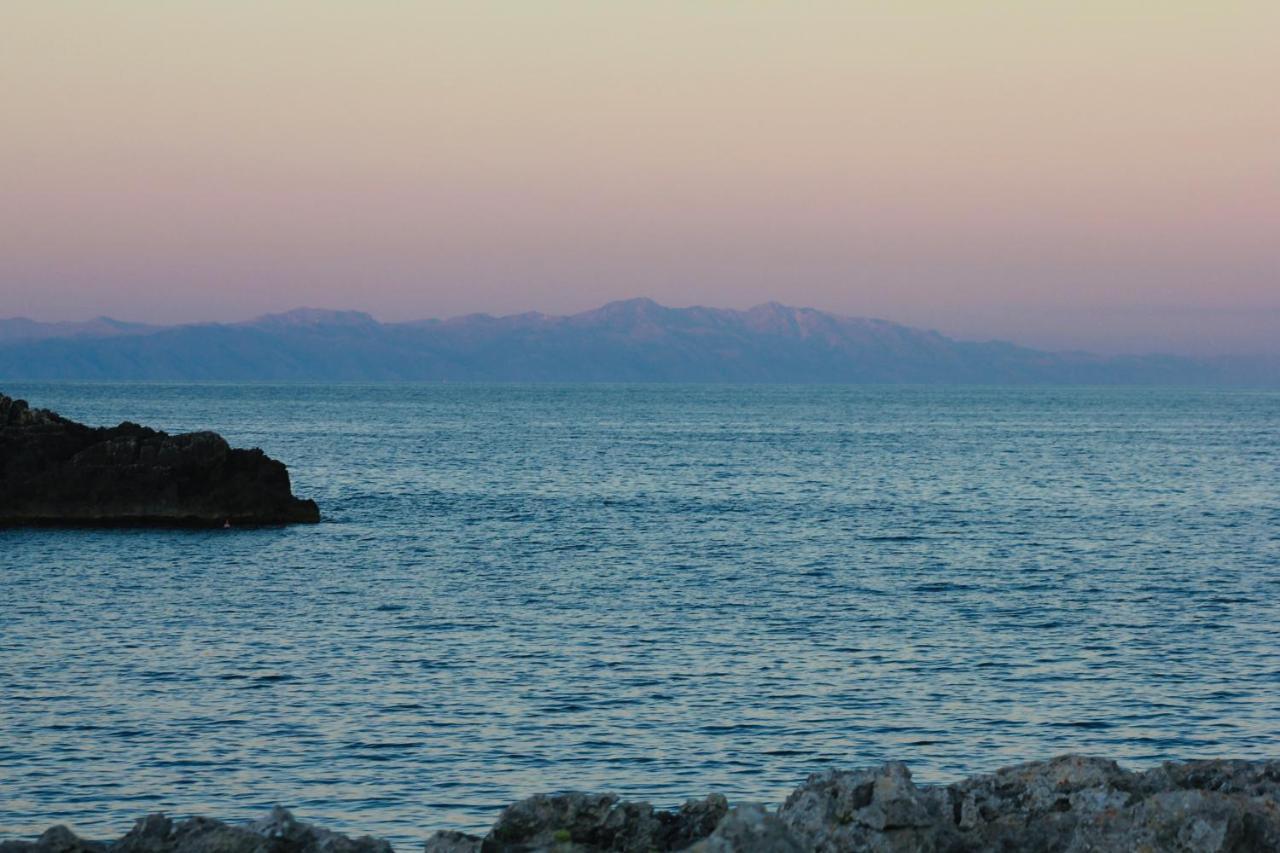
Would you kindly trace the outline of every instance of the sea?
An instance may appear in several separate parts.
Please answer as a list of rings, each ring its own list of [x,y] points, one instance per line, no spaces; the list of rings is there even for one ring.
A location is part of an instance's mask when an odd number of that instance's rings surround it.
[[[905,760],[918,782],[941,782],[1070,751],[1107,756],[1137,768],[1173,758],[1280,756],[1280,393],[1191,389],[646,385],[453,385],[9,384],[0,390],[92,425],[134,421],[171,431],[216,430],[237,446],[259,447],[288,464],[296,493],[320,502],[321,525],[227,530],[0,530],[0,838],[30,837],[59,822],[90,838],[117,837],[148,812],[251,820],[280,802],[302,819],[416,848],[436,828],[484,831],[505,804],[540,791],[603,790],[667,807],[718,790],[733,799],[778,803],[811,772]]]

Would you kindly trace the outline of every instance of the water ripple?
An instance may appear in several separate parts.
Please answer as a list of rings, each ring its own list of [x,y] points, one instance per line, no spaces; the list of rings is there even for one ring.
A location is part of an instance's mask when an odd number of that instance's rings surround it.
[[[1280,753],[1280,595],[1280,395],[1197,391],[695,387],[52,385],[6,388],[89,423],[133,419],[173,430],[208,428],[289,461],[298,493],[318,498],[327,520],[315,528],[219,531],[0,531],[0,731],[0,835],[29,835],[61,820],[90,835],[118,835],[148,810],[251,819],[279,800],[326,825],[383,835],[410,849],[433,827],[481,828],[509,800],[554,787],[612,790],[667,806],[712,789],[752,800],[779,800],[810,771],[903,758],[927,781],[1073,749],[1103,753],[1140,765],[1171,757]]]

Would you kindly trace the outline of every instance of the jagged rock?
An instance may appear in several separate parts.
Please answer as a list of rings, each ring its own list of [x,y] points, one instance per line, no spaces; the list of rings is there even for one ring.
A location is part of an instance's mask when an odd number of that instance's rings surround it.
[[[251,824],[248,829],[269,841],[271,853],[392,853],[391,845],[384,840],[363,836],[353,839],[335,832],[297,821],[290,812],[277,805],[267,817]]]
[[[1141,790],[1151,792],[1175,790],[1203,790],[1280,800],[1280,760],[1255,761],[1211,759],[1186,762],[1167,762],[1138,776],[1137,783]]]
[[[258,450],[232,449],[222,437],[212,432],[171,435],[127,422],[112,428],[93,428],[68,420],[48,410],[31,409],[26,402],[0,395],[0,525],[133,525],[212,526],[317,522],[320,514],[314,502],[293,497],[286,467]]]
[[[493,846],[524,848],[548,847],[559,842],[571,841],[599,848],[612,838],[605,839],[604,826],[619,798],[611,794],[593,795],[572,793],[563,795],[534,795],[505,808],[486,839]]]
[[[763,850],[772,853],[804,853],[808,849],[785,822],[758,804],[746,804],[735,808],[726,815],[710,836],[689,848],[690,853],[756,853]]]
[[[670,849],[680,849],[713,833],[720,825],[729,812],[729,805],[726,798],[719,794],[712,794],[700,800],[694,799],[686,800],[668,826],[668,831],[662,838],[670,845]],[[660,820],[665,820],[668,814],[660,812],[658,816]]]
[[[1280,762],[1201,762],[1169,764],[1143,774],[1130,772],[1105,759],[1065,755],[1056,759],[1014,766],[947,786],[917,788],[901,765],[888,764],[876,771],[834,772],[813,776],[781,807],[779,815],[805,841],[805,849],[819,851],[931,851],[953,853],[999,853],[1004,850],[1037,853],[1126,853],[1130,851],[1182,851],[1186,853],[1217,853],[1280,850]]]
[[[988,849],[997,844],[1011,844],[1016,849],[1067,849],[1043,846],[1053,839],[1068,839],[1076,832],[1081,822],[1102,813],[1126,808],[1133,798],[1137,777],[1110,760],[1078,756],[1063,756],[1051,760],[1018,765],[956,783],[947,789],[959,829],[964,833],[967,849]]]
[[[657,811],[648,803],[623,802],[613,794],[598,795],[571,793],[559,795],[535,795],[505,809],[483,842],[482,851],[562,850],[625,851],[679,850],[711,834],[728,809],[727,799],[720,795],[712,795],[702,800],[689,800],[676,812]]]
[[[36,842],[6,842],[0,846],[4,853],[393,853],[390,844],[384,840],[365,837],[353,838],[297,821],[289,811],[277,806],[268,817],[247,826],[233,826],[211,818],[196,817],[177,823],[162,814],[153,814],[138,820],[128,834],[113,844],[84,841],[62,825],[46,831]]]
[[[136,821],[134,827],[120,840],[113,845],[113,853],[167,853],[175,846],[173,821],[161,813],[154,813]]]
[[[87,841],[80,838],[64,825],[55,825],[44,832],[34,842],[16,841],[0,842],[0,853],[104,853],[108,845],[99,842]]]
[[[938,789],[920,789],[915,786],[905,765],[894,762],[871,771],[830,771],[813,775],[785,801],[777,816],[801,839],[806,850],[839,853],[843,851],[919,851],[925,853],[952,849],[955,831],[945,791]]]
[[[1274,800],[1267,802],[1253,798],[1200,790],[1181,790],[1157,793],[1136,803],[1132,808],[1103,810],[1087,817],[1073,834],[1068,847],[1043,845],[1040,849],[1064,850],[1068,853],[1128,853],[1132,851],[1177,851],[1183,853],[1237,853],[1280,850],[1280,817]]]
[[[218,820],[201,817],[197,817],[175,824],[168,839],[156,838],[154,842],[167,845],[157,849],[154,853],[270,853],[271,847],[266,839],[244,827],[232,826]]]
[[[425,843],[425,853],[479,853],[482,849],[483,840],[481,837],[450,830],[439,830]]]
[[[1208,761],[1168,763],[1143,773],[1129,772],[1108,759],[1064,756],[1050,760],[1018,765],[944,786],[916,786],[905,766],[894,762],[871,770],[826,772],[811,776],[775,813],[755,804],[730,809],[721,795],[688,801],[677,811],[658,811],[647,803],[624,802],[612,794],[537,795],[507,807],[485,838],[443,830],[426,842],[425,853],[602,853],[606,851],[689,851],[693,853],[770,853],[890,851],[897,853],[1244,853],[1280,850],[1280,761]],[[158,814],[143,819],[115,845],[83,840],[61,825],[51,828],[35,841],[0,842],[0,853],[392,853],[390,845],[374,838],[350,838],[299,822],[279,807],[266,818],[242,828],[202,817],[176,823]]]

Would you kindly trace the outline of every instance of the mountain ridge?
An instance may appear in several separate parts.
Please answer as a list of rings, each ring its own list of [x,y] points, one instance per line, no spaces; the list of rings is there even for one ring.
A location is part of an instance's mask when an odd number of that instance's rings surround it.
[[[23,318],[0,319],[0,379],[53,380],[542,381],[781,382],[879,383],[1280,385],[1280,366],[1265,359],[1195,359],[1162,355],[1109,357],[1080,352],[1050,352],[999,341],[968,342],[882,319],[849,316],[770,302],[742,310],[704,307],[672,308],[640,296],[567,316],[531,312],[498,316],[485,314],[385,323],[362,311],[299,308],[235,323],[204,323],[158,326],[100,318],[84,323],[41,323]]]

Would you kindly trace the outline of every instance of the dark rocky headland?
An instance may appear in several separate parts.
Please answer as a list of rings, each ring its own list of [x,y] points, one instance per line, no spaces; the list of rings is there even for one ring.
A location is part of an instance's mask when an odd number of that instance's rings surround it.
[[[1073,755],[1011,767],[944,786],[916,786],[904,764],[890,763],[876,769],[815,773],[776,809],[752,804],[730,805],[722,795],[691,801],[672,812],[602,794],[537,795],[506,808],[485,837],[439,830],[426,841],[425,853],[529,853],[533,851],[703,851],[707,853],[776,853],[866,851],[938,853],[1012,853],[1016,851],[1122,853],[1138,851],[1280,851],[1280,761],[1209,760],[1166,764],[1144,772],[1131,772],[1108,760]],[[0,853],[391,853],[390,843],[370,837],[352,838],[302,823],[279,807],[264,819],[241,827],[201,817],[176,822],[158,814],[139,820],[127,835],[115,842],[84,841],[62,826],[52,827],[36,840],[0,842]]]
[[[313,523],[320,520],[317,504],[293,496],[286,466],[257,450],[232,449],[222,437],[211,431],[172,435],[127,422],[111,428],[95,428],[71,421],[47,410],[30,408],[26,402],[0,395],[0,526],[188,526],[195,527]]]

